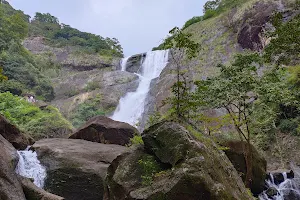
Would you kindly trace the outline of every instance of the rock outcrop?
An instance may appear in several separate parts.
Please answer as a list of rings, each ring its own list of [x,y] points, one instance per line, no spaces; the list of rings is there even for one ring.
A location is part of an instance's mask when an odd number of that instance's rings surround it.
[[[253,179],[251,182],[250,188],[253,194],[257,195],[261,193],[265,188],[265,181],[267,177],[267,171],[266,173],[267,164],[266,160],[261,156],[255,148],[251,144],[252,160],[252,171]],[[222,144],[224,146],[228,148],[224,150],[227,156],[234,166],[236,170],[240,173],[243,180],[244,181],[245,181],[247,169],[245,157],[245,151],[247,143],[246,142],[238,141],[229,141],[231,142],[226,142]]]
[[[25,196],[27,200],[64,200],[64,198],[53,194],[49,193],[42,189],[37,187],[30,179],[23,177],[19,176],[18,178],[22,186]]]
[[[97,200],[102,199],[103,193],[103,181],[106,175],[107,169],[111,162],[119,155],[127,151],[127,148],[122,146],[95,143],[82,140],[62,139],[45,139],[37,142],[32,146],[36,151],[41,162],[47,168],[47,176],[44,188],[49,192],[63,197],[67,200],[83,200],[81,199]]]
[[[211,200],[219,200],[238,199],[249,200],[253,198],[248,194],[242,181],[238,174],[224,153],[218,150],[215,144],[209,139],[201,135],[197,141],[184,127],[172,122],[163,122],[151,127],[142,134],[143,140],[145,144],[144,148],[139,148],[129,153],[123,154],[113,161],[108,170],[106,181],[104,200],[152,200],[156,199],[169,200],[196,200],[200,199]]]
[[[115,144],[124,146],[130,143],[130,139],[134,137],[134,135],[138,135],[138,130],[132,126],[126,123],[122,122],[115,121],[109,118],[101,116],[96,116],[90,120],[81,128],[75,133],[68,138],[73,139],[81,139],[93,142],[96,142],[106,144]]]
[[[8,141],[17,149],[19,150],[23,150],[27,148],[26,147],[33,143],[33,140],[27,137],[14,125],[7,121],[4,116],[0,115],[0,135],[1,135]]]
[[[56,106],[66,117],[70,117],[73,111],[81,104],[88,101],[90,99],[96,98],[97,96],[101,96],[101,103],[99,103],[99,108],[106,110],[114,110],[117,106],[121,97],[125,95],[128,91],[129,92],[135,91],[138,85],[138,76],[129,72],[115,71],[91,70],[93,71],[78,72],[74,73],[66,71],[66,76],[57,78],[58,79],[53,80],[54,84],[54,89],[56,97],[54,101],[51,102],[51,104]]]
[[[0,199],[3,200],[26,200],[26,199],[21,186],[17,177],[13,170],[18,159],[16,150],[14,148],[9,142],[5,140],[5,138],[0,135]]]
[[[142,64],[145,59],[146,55],[146,53],[142,53],[144,54],[139,54],[131,56],[128,60],[126,66],[126,71],[132,73],[140,73],[141,67]]]

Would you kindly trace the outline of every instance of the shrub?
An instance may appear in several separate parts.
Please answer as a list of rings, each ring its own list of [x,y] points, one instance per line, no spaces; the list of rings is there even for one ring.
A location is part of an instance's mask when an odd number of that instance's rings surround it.
[[[294,135],[297,135],[298,133],[297,128],[298,130],[299,122],[295,119],[283,119],[285,120],[281,120],[279,125],[278,127],[281,132],[286,133],[290,133]]]
[[[72,113],[70,118],[72,123],[75,128],[78,128],[93,117],[96,116],[105,116],[109,111],[110,110],[105,110],[100,107],[101,100],[101,96],[97,96],[96,98],[90,99],[85,102],[78,105],[77,109]]]
[[[141,175],[142,180],[142,184],[146,186],[148,186],[152,184],[153,179],[154,175],[162,170],[158,163],[153,156],[148,155],[146,156],[145,156],[138,161],[138,163],[141,168],[142,172],[142,177]]]
[[[143,145],[144,143],[142,139],[142,136],[138,135],[139,136],[134,136],[134,137],[130,139],[131,145]]]
[[[98,82],[94,81],[90,82],[88,82],[85,88],[85,89],[87,92],[95,90],[99,88],[100,88],[100,86]]]
[[[0,113],[6,117],[9,121],[15,125],[35,139],[39,139],[43,138],[60,136],[72,130],[72,126],[61,114],[55,107],[49,106],[42,110],[37,106],[23,99],[8,92],[4,93],[0,93]]]
[[[203,20],[203,17],[201,16],[196,16],[192,18],[185,23],[182,29],[184,30],[185,29],[193,24],[197,23]]]

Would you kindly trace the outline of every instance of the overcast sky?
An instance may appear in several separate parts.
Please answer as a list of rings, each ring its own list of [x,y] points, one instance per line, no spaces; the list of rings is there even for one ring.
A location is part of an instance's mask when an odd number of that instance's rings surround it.
[[[67,24],[82,31],[89,32],[106,37],[116,37],[120,42],[123,48],[126,56],[148,51],[153,47],[159,45],[170,29],[176,26],[181,27],[186,21],[192,17],[201,15],[203,6],[206,0],[8,0],[14,8],[22,10],[31,16],[36,12],[50,13],[59,18],[60,22]]]

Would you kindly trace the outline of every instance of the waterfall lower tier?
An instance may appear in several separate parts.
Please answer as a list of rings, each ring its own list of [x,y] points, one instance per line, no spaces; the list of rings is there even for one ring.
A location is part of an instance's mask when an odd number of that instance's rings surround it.
[[[39,187],[42,188],[43,188],[44,184],[44,181],[46,177],[46,169],[41,165],[39,160],[38,160],[36,152],[29,150],[30,147],[23,151],[18,151],[19,157],[19,162],[16,168],[16,173],[20,175],[25,177],[34,179],[34,184]]]
[[[267,190],[266,190],[260,195],[259,196],[259,200],[300,200],[300,169],[298,169],[294,168],[293,171],[295,174],[294,178],[288,179],[287,174],[288,173],[282,173],[283,181],[277,185],[274,177],[271,173],[269,180],[266,181]]]
[[[134,92],[127,93],[125,97],[121,98],[118,107],[115,112],[111,118],[118,121],[126,122],[136,127],[144,111],[144,108],[147,95],[149,93],[151,81],[159,76],[162,71],[168,63],[168,57],[169,51],[167,50],[165,51],[154,51],[148,52],[145,59],[141,65],[141,71],[138,75],[139,75],[139,85],[136,91]],[[128,57],[122,61],[122,70],[126,70],[126,64]]]

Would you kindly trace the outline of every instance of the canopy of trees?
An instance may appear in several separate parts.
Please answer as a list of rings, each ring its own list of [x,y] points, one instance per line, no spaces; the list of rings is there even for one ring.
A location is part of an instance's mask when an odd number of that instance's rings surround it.
[[[49,42],[49,44],[55,46],[59,47],[70,46],[76,46],[80,48],[80,50],[84,51],[88,53],[98,53],[102,55],[115,56],[123,57],[123,50],[119,42],[116,38],[104,38],[98,35],[93,34],[80,31],[68,25],[64,24],[60,24],[58,19],[50,14],[49,13],[45,14],[40,13],[36,13],[36,14],[32,21],[30,25],[30,29],[29,34],[31,36],[43,36],[47,38]]]

